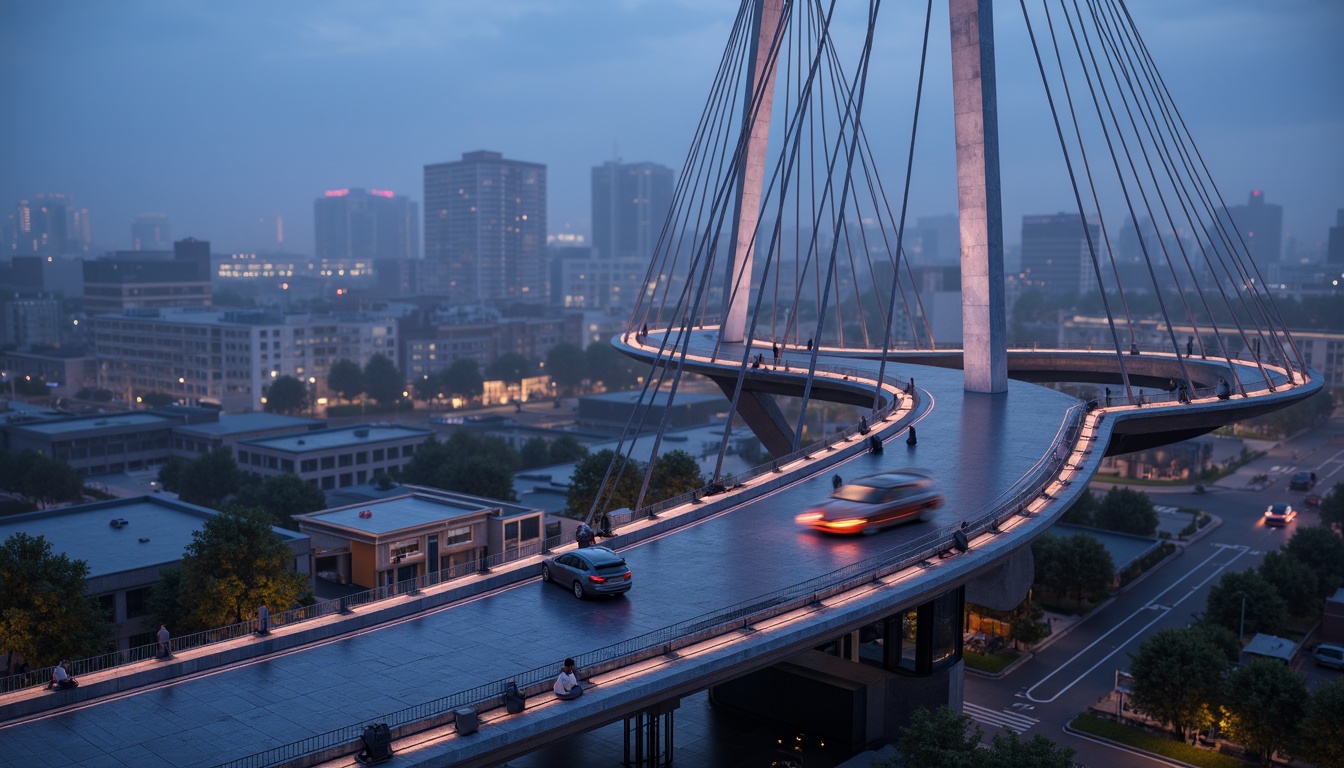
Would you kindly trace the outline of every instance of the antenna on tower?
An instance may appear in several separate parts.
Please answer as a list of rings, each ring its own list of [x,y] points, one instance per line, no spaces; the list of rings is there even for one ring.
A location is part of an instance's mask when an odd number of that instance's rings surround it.
[[[613,138],[613,160],[619,163],[620,159],[618,145],[618,139]]]

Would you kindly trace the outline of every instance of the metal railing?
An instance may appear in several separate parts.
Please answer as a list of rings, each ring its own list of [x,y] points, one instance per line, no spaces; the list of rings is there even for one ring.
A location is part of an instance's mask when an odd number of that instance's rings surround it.
[[[902,546],[825,574],[728,607],[689,619],[574,657],[579,668],[600,673],[669,653],[683,647],[820,601],[954,549],[954,533],[977,534],[1008,515],[1019,513],[1029,501],[1036,499],[1065,465],[1080,434],[1086,409],[1081,406],[1072,406],[1053,439],[1051,449],[1015,485],[979,509],[970,524],[946,526]],[[448,716],[455,709],[466,707],[485,709],[501,706],[504,692],[511,682],[524,691],[544,687],[556,672],[553,663],[368,720],[397,729]],[[347,744],[354,750],[366,723],[354,724],[222,764],[215,768],[271,768]]]

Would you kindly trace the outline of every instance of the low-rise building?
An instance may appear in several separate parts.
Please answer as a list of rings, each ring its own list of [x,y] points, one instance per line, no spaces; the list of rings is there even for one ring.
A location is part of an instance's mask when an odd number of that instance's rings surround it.
[[[193,536],[217,511],[158,496],[143,496],[44,510],[0,518],[0,542],[19,532],[48,540],[54,554],[63,554],[73,560],[83,560],[88,566],[85,594],[94,597],[115,629],[113,634],[118,650],[154,642],[148,598],[163,569],[178,564]],[[310,563],[308,535],[278,528],[272,529],[294,552],[293,569],[307,575]]]
[[[410,462],[419,446],[433,434],[432,430],[392,424],[367,424],[240,441],[235,446],[235,458],[241,470],[263,477],[292,473],[324,490],[367,484],[380,472],[393,476],[399,474]]]
[[[327,425],[324,420],[261,412],[236,414],[220,414],[217,421],[202,422],[179,426],[172,431],[171,456],[191,460],[196,459],[219,447],[227,447],[232,453],[236,444],[241,441],[320,430]]]
[[[312,570],[321,578],[371,589],[385,587],[408,590],[428,583],[473,572],[492,560],[504,563],[542,551],[544,511],[490,499],[420,487],[410,487],[411,492],[403,495],[294,516],[301,532],[312,538]]]

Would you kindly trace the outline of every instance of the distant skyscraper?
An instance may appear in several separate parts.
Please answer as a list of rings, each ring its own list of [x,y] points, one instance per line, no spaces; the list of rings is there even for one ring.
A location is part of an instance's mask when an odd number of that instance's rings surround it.
[[[167,248],[171,242],[170,228],[167,216],[160,213],[147,213],[137,216],[133,221],[131,227],[132,250],[138,251],[147,250],[162,250]]]
[[[76,256],[86,252],[90,241],[90,234],[87,209],[76,208],[72,199],[64,194],[40,194],[29,200],[22,200],[16,205],[11,224],[7,228],[10,237],[9,250],[11,254],[44,255],[58,256],[63,255]]]
[[[1230,220],[1235,231],[1227,234],[1234,239],[1239,233],[1256,265],[1263,270],[1279,263],[1282,249],[1282,206],[1266,203],[1262,190],[1253,190],[1246,205],[1225,208],[1225,223]],[[1221,244],[1221,235],[1216,233],[1213,242]],[[1234,250],[1240,251],[1240,244],[1233,240]]]
[[[424,166],[425,258],[438,276],[437,286],[455,303],[542,303],[547,299],[546,240],[546,167],[541,164],[504,159],[499,152],[479,151],[464,153],[461,160]]]
[[[418,209],[415,201],[387,190],[339,189],[329,191],[315,201],[315,255],[318,260],[377,259],[409,259],[418,257],[419,247]],[[282,224],[277,217],[277,239],[282,240]]]
[[[1089,232],[1094,247],[1100,248],[1100,229],[1097,223],[1087,222],[1085,231],[1083,219],[1077,214],[1061,214],[1023,217],[1021,241],[1021,268],[1026,284],[1054,293],[1086,293],[1095,289],[1087,240]]]
[[[1344,210],[1338,210],[1336,225],[1329,228],[1326,256],[1326,263],[1334,265],[1344,264]]]
[[[672,169],[653,163],[638,163],[628,164],[612,161],[592,169],[591,205],[592,209],[593,245],[598,259],[639,258],[647,263],[652,257],[672,202],[675,175]]]

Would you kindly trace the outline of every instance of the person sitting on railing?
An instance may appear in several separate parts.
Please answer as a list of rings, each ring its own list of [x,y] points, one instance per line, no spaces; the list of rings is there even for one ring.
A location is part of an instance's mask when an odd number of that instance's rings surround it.
[[[575,672],[575,663],[573,658],[566,658],[561,671],[557,677],[552,689],[560,700],[574,700],[583,694],[583,686],[578,682]]]
[[[62,690],[77,687],[78,683],[68,672],[68,661],[62,660],[58,665],[53,668],[52,677],[51,688]]]
[[[1217,387],[1217,396],[1219,400],[1228,400],[1230,397],[1230,388],[1228,383],[1224,378],[1220,377]]]
[[[592,546],[595,539],[595,534],[593,530],[586,521],[581,523],[576,532],[576,540],[579,547],[584,548]]]

